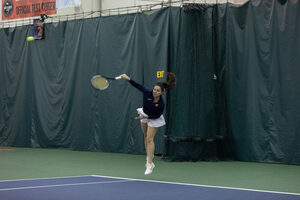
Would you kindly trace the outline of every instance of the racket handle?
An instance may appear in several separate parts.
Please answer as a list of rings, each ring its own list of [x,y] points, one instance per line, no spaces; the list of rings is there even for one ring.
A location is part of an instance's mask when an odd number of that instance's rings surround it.
[[[123,78],[121,76],[117,76],[116,78],[115,76],[115,80],[116,80]]]

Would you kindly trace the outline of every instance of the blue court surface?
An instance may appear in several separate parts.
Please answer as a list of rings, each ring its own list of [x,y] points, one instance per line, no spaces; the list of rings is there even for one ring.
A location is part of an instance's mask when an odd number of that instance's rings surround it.
[[[58,178],[38,179],[18,180],[0,181],[0,200],[84,200],[120,200],[124,199],[133,200],[152,200],[156,199],[171,200],[183,199],[184,200],[300,200],[300,194],[285,193],[266,191],[250,190],[244,189],[220,187],[197,185],[165,182],[141,180],[98,176],[91,175],[93,176],[70,177]]]

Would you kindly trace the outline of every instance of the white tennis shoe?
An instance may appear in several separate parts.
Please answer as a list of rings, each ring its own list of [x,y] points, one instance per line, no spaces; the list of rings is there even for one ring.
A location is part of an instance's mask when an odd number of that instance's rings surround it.
[[[146,168],[147,166],[145,173],[145,175],[147,175],[151,174],[155,166],[153,162],[151,164],[147,163]]]

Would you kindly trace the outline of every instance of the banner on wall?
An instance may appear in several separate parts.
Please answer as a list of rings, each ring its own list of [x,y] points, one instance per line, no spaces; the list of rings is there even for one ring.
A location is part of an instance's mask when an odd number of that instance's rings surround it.
[[[42,14],[48,14],[46,15],[56,14],[56,0],[3,0],[2,3],[2,20],[7,20],[14,19],[31,17],[38,16]]]
[[[81,6],[81,0],[56,0],[56,6],[59,10],[61,8],[72,7],[76,7]]]

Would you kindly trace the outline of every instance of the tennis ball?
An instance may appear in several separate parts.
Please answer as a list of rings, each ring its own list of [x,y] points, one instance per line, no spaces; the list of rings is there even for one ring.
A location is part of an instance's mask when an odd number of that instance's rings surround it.
[[[28,42],[35,40],[36,39],[32,36],[28,36],[27,39]]]

